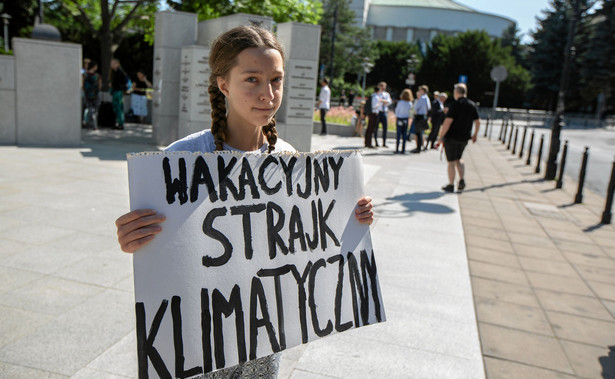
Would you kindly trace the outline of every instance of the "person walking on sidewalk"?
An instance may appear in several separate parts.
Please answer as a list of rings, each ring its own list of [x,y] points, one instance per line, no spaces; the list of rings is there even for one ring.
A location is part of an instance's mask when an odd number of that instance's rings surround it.
[[[432,103],[431,108],[430,114],[429,118],[431,122],[432,128],[427,141],[425,148],[428,149],[430,144],[433,150],[441,125],[444,120],[445,115],[444,110],[444,104],[448,96],[443,92],[438,94]]]
[[[327,135],[326,114],[330,107],[330,103],[331,91],[328,85],[328,80],[324,77],[321,82],[321,90],[319,96],[319,100],[317,106],[320,110],[321,128],[321,135]]]
[[[374,142],[376,147],[379,147],[377,140],[378,125],[382,124],[383,129],[382,136],[382,143],[383,147],[387,148],[386,141],[387,132],[388,124],[388,107],[392,102],[391,96],[386,90],[387,83],[381,81],[378,85],[378,91],[373,99],[372,104],[373,113],[377,113],[377,119],[374,130]]]
[[[110,76],[111,92],[113,100],[113,108],[116,118],[116,122],[115,129],[124,129],[124,108],[123,97],[125,93],[131,89],[131,82],[122,68],[118,59],[115,58],[111,60],[110,71]]]
[[[399,150],[400,138],[402,142],[402,147],[401,154],[405,154],[408,128],[408,123],[410,112],[412,108],[412,102],[413,98],[411,90],[407,89],[404,89],[401,94],[400,99],[397,104],[395,111],[396,119],[396,127],[397,131],[396,136],[396,141],[395,152],[397,155],[400,151]]]
[[[467,98],[467,89],[466,85],[462,83],[457,83],[454,88],[454,95],[455,101],[449,108],[440,130],[436,147],[442,142],[443,143],[448,163],[448,177],[449,183],[441,188],[446,192],[454,192],[455,169],[459,175],[458,191],[462,191],[465,187],[464,174],[465,167],[462,159],[462,155],[469,139],[474,143],[476,142],[480,124],[479,116],[477,107],[475,103]],[[472,126],[473,122],[475,126],[473,135],[472,132]]]
[[[416,138],[416,148],[410,152],[413,153],[420,153],[423,147],[423,131],[428,130],[427,116],[431,108],[430,100],[427,94],[429,90],[426,85],[421,85],[417,92],[417,99],[414,105],[414,131]]]
[[[367,128],[365,132],[364,145],[367,148],[376,148],[372,143],[372,138],[374,134],[374,129],[376,128],[377,120],[377,113],[374,113],[373,108],[374,110],[373,104],[378,101],[376,100],[377,95],[378,87],[374,87],[374,92],[371,96],[367,96],[366,101],[364,107],[364,114],[367,120]]]

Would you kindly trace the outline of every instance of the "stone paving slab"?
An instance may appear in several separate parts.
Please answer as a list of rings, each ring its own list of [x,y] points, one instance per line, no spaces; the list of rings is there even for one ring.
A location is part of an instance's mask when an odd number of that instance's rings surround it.
[[[509,151],[497,141],[489,141],[482,138],[476,144],[470,145],[465,154],[467,189],[459,198],[468,251],[468,256],[487,378],[513,378],[528,377],[555,378],[578,377],[586,378],[615,377],[615,317],[612,311],[615,289],[612,247],[615,236],[615,228],[611,225],[601,225],[599,221],[605,200],[585,188],[583,204],[572,204],[577,187],[573,179],[566,177],[564,189],[556,190],[554,181],[546,181],[521,159],[511,156]]]

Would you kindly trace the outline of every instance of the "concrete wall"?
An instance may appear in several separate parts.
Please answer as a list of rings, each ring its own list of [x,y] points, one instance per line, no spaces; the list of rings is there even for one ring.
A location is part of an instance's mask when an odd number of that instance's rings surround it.
[[[0,144],[16,144],[16,110],[15,87],[15,57],[6,55],[0,55]]]
[[[154,140],[160,145],[167,145],[178,139],[178,116],[180,92],[181,48],[188,45],[194,45],[196,39],[197,25],[197,15],[190,13],[165,11],[156,14],[155,29],[153,88],[154,86],[152,117]]]
[[[81,84],[82,46],[77,44],[18,38],[13,38],[13,48],[15,55],[15,73],[17,118],[16,139],[17,144],[52,145],[79,145],[81,140],[81,103],[80,92]]]
[[[221,34],[233,28],[244,25],[257,25],[268,30],[272,30],[273,24],[273,18],[266,16],[254,15],[241,13],[231,15],[222,17],[215,19],[207,20],[200,22],[198,26],[197,45],[205,46],[209,47],[215,38]]]
[[[179,106],[179,116],[178,137],[182,138],[190,134],[206,129],[210,128],[211,124],[211,108],[208,91],[210,71],[208,62],[209,56],[209,48],[201,46],[184,46],[181,51],[180,95]]]

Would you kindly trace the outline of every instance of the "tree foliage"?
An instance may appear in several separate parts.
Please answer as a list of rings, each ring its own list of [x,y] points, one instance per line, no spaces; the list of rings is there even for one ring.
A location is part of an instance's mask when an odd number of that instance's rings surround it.
[[[320,21],[321,29],[320,56],[319,63],[325,66],[325,76],[334,78],[344,78],[347,73],[353,75],[359,74],[363,70],[361,65],[366,58],[373,63],[377,57],[377,50],[374,42],[371,38],[369,29],[358,26],[355,21],[356,14],[349,8],[350,0],[325,0],[323,3],[324,13]],[[335,22],[335,36],[333,60],[333,73],[331,73],[331,49],[333,38],[334,24]]]
[[[275,22],[280,23],[292,21],[313,24],[318,23],[322,13],[322,6],[320,2],[316,0],[220,0],[167,0],[167,4],[173,9],[183,11],[190,12],[198,14],[199,21],[216,18],[238,13],[244,13],[269,16],[273,18]]]
[[[370,87],[381,81],[385,81],[393,94],[398,94],[405,88],[409,88],[405,81],[408,75],[411,71],[411,67],[408,64],[407,60],[414,54],[418,60],[421,57],[419,48],[415,43],[401,42],[378,41],[376,47],[379,57],[375,62],[375,66],[367,77],[367,82]],[[420,63],[413,67],[414,73],[420,67]]]
[[[509,47],[503,48],[498,40],[492,40],[485,31],[468,31],[454,36],[448,36],[441,34],[435,37],[427,47],[427,51],[417,76],[417,84],[426,84],[433,90],[452,92],[453,85],[458,82],[460,75],[466,75],[468,81],[469,97],[485,106],[492,106],[495,83],[490,76],[491,68],[502,64],[508,70],[508,77],[500,86],[499,106],[518,107],[523,105],[525,94],[529,88],[530,77],[528,72],[516,62]]]

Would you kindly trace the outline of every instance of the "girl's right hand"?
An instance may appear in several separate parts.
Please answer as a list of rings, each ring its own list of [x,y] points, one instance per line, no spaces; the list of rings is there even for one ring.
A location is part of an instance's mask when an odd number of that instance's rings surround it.
[[[115,223],[117,228],[118,241],[122,250],[127,253],[132,253],[150,242],[156,234],[160,233],[163,228],[158,224],[166,220],[165,216],[157,213],[155,209],[142,209],[132,211],[123,215],[117,219]]]

